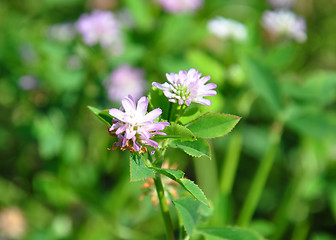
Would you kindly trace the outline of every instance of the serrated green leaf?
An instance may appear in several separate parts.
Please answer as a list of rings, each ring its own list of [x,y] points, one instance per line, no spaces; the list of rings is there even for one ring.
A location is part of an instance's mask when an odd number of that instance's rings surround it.
[[[154,176],[154,171],[148,168],[144,163],[140,156],[139,156],[135,154],[131,156],[130,161],[130,180],[131,182],[145,180],[143,179],[149,178],[153,178]]]
[[[264,98],[269,105],[271,110],[278,112],[282,109],[282,100],[280,90],[277,80],[263,64],[257,60],[251,57],[246,57],[243,62],[242,65],[245,70],[249,80],[254,90]]]
[[[218,239],[229,240],[263,240],[264,238],[258,234],[250,230],[242,228],[236,227],[227,227],[219,228],[213,227],[209,227],[207,228],[197,228],[198,232],[205,236],[210,237],[217,237]]]
[[[183,178],[185,173],[180,170],[170,169],[158,168],[154,167],[150,167],[150,169],[152,169],[158,173],[159,173],[168,177],[175,181],[178,179]]]
[[[210,159],[211,158],[211,154],[210,147],[207,141],[201,138],[200,138],[195,141],[192,142],[188,141],[173,140],[169,142],[169,146],[174,148],[178,148],[181,149],[188,154],[194,157],[198,157],[205,156],[209,158]]]
[[[197,119],[189,124],[187,127],[195,136],[205,138],[214,138],[223,136],[229,133],[235,126],[239,121],[241,118],[237,116],[227,114],[215,113],[208,113],[201,116]]]
[[[89,109],[90,110],[94,113],[96,117],[109,126],[113,125],[112,124],[112,121],[113,117],[109,114],[109,110],[100,110],[96,108],[91,106],[87,106]]]
[[[178,179],[177,182],[186,190],[195,198],[204,204],[208,206],[209,206],[208,201],[205,195],[201,189],[192,181],[191,180],[182,178],[183,179]]]
[[[201,203],[193,198],[191,197],[183,197],[185,198],[180,198],[173,201],[174,204],[177,210],[181,217],[184,226],[189,236],[192,236],[193,232],[194,229],[200,217],[199,209],[201,205]]]
[[[154,167],[150,167],[150,169],[154,170],[156,172],[166,176],[170,178],[178,183],[196,199],[207,206],[209,206],[208,201],[202,190],[193,182],[191,180],[183,178],[184,174],[183,172],[179,170],[169,169],[158,168]]]
[[[175,123],[171,123],[171,125],[165,128],[162,132],[166,133],[166,135],[157,135],[152,139],[166,139],[170,138],[183,140],[192,141],[196,140],[196,138],[194,134],[187,128],[181,125]]]

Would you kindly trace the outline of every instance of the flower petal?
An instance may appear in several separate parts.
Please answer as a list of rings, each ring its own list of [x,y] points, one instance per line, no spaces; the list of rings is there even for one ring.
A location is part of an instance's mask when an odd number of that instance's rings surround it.
[[[137,104],[137,112],[141,114],[143,117],[146,114],[148,106],[148,102],[149,102],[148,98],[144,96],[145,97],[141,97]]]
[[[159,108],[157,108],[151,111],[152,112],[147,113],[141,121],[143,123],[149,122],[153,122],[156,118],[162,114],[162,110]]]
[[[130,96],[126,97],[122,100],[122,105],[126,113],[129,114],[133,113],[135,111],[136,107],[134,99],[129,95]]]
[[[126,130],[125,136],[127,139],[131,139],[136,135],[136,131],[130,131],[128,127]]]
[[[109,114],[114,117],[120,120],[121,121],[123,121],[125,114],[125,113],[117,109],[113,108],[109,110]]]

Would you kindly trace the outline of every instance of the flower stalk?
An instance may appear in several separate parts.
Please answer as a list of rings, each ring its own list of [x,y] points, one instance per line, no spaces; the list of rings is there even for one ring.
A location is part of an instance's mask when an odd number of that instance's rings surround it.
[[[169,211],[169,209],[165,195],[164,189],[163,186],[161,179],[161,175],[157,174],[154,179],[155,186],[156,188],[161,210],[162,216],[163,217],[166,229],[166,236],[167,240],[174,240],[174,231],[171,217]]]

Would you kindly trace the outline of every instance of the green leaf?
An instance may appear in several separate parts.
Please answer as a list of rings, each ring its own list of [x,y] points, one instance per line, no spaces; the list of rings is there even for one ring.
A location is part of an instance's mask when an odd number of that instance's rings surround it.
[[[0,204],[3,205],[9,205],[13,203],[14,202],[20,202],[18,201],[24,199],[27,197],[25,192],[17,186],[11,182],[3,178],[0,178],[0,192],[2,193],[2,197],[0,199]]]
[[[183,179],[178,179],[177,182],[186,190],[195,198],[207,206],[209,206],[208,201],[205,195],[201,189],[192,181],[191,180],[182,178]]]
[[[179,179],[184,177],[184,172],[183,172],[180,170],[170,169],[158,168],[154,167],[150,167],[150,169],[152,169],[158,173],[159,173],[168,177],[175,181]]]
[[[187,128],[181,125],[175,123],[171,123],[171,125],[165,128],[162,132],[166,133],[166,135],[157,135],[152,139],[163,139],[172,138],[176,139],[192,141],[196,140],[196,138],[194,134]]]
[[[149,178],[153,178],[154,176],[154,172],[145,165],[141,157],[135,154],[131,156],[130,161],[130,180],[131,182],[145,180],[143,179]]]
[[[198,232],[207,237],[217,237],[218,239],[229,240],[263,240],[264,238],[258,234],[250,230],[237,227],[225,227],[221,228],[210,227],[206,228],[197,228]]]
[[[277,46],[273,46],[273,47],[265,56],[265,61],[270,68],[277,70],[284,70],[289,67],[290,63],[291,65],[292,63],[295,58],[296,45],[294,44],[281,44]]]
[[[183,197],[185,198],[180,198],[174,201],[173,202],[177,210],[181,217],[184,226],[188,235],[192,237],[193,231],[200,217],[199,209],[201,205],[200,202],[191,197]]]
[[[91,106],[87,106],[89,109],[90,110],[95,114],[95,116],[109,126],[113,125],[112,124],[112,121],[113,117],[109,114],[109,110],[100,110],[96,108]]]
[[[149,94],[149,110],[152,110],[156,108],[160,108],[162,111],[161,118],[164,119],[168,119],[169,111],[170,106],[171,108],[172,102],[171,104],[165,96],[164,97],[163,91],[154,87],[151,89],[153,89]]]
[[[173,140],[169,142],[169,146],[174,148],[178,148],[181,149],[188,154],[194,157],[198,157],[205,156],[209,158],[210,160],[211,156],[210,147],[207,141],[201,138],[200,138],[195,141],[192,142],[188,141]]]
[[[278,112],[281,110],[282,100],[280,91],[280,87],[278,85],[277,79],[273,77],[269,70],[260,62],[255,59],[246,57],[244,60],[242,65],[244,68],[251,84],[255,91],[258,93],[264,98],[271,108],[271,110]]]
[[[75,189],[62,181],[59,178],[52,174],[47,172],[41,172],[34,178],[33,185],[34,190],[42,194],[47,198],[50,203],[60,207],[68,206],[69,204],[73,204],[77,202],[78,202],[78,198],[74,190],[76,190]]]
[[[201,116],[197,119],[189,124],[187,127],[195,136],[205,138],[214,138],[223,136],[229,133],[235,126],[239,121],[241,118],[237,116],[227,114],[215,113],[209,113]]]
[[[316,105],[324,105],[332,103],[335,99],[336,91],[336,73],[332,72],[324,71],[315,72],[309,76],[307,78],[302,84],[297,83],[293,81],[286,83],[285,88],[286,93],[291,95],[291,96],[300,100],[300,101],[304,100],[306,102]]]
[[[208,107],[206,108],[201,107],[200,104],[194,104],[192,103],[184,112],[182,116],[180,117],[179,122],[183,125],[185,125],[190,122],[196,119],[200,116],[208,112],[209,112]]]
[[[323,111],[320,109],[308,107],[292,105],[287,111],[288,117],[287,122],[286,120],[286,125],[292,129],[302,134],[308,135],[319,138],[324,138],[327,136],[331,135],[336,132],[336,121],[335,117],[327,112]]]
[[[184,174],[183,172],[179,170],[169,169],[165,169],[153,167],[149,167],[151,169],[170,178],[178,183],[196,199],[207,206],[209,206],[208,201],[202,190],[193,182],[191,180],[183,178]]]

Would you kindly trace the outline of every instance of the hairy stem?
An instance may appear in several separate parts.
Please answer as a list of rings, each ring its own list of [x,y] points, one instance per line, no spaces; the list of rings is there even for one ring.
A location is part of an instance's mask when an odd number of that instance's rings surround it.
[[[174,231],[172,222],[171,217],[169,212],[169,208],[166,199],[164,189],[162,184],[161,177],[158,173],[154,179],[155,185],[159,199],[161,212],[163,217],[166,229],[166,234],[167,240],[174,240]]]

